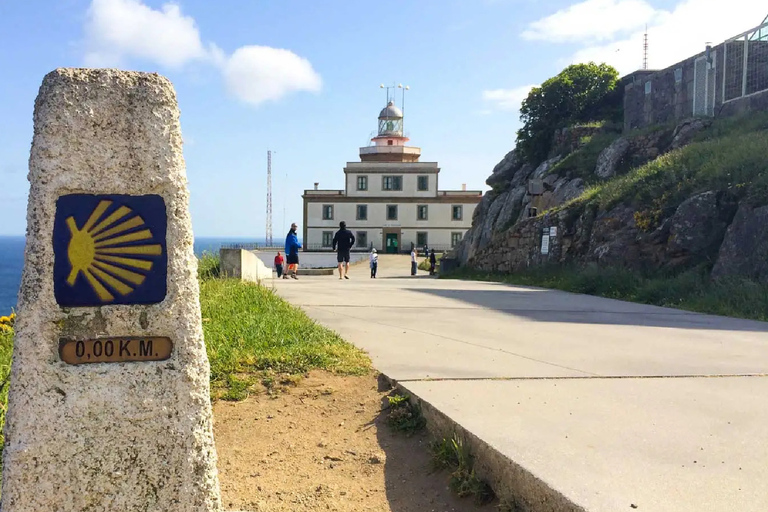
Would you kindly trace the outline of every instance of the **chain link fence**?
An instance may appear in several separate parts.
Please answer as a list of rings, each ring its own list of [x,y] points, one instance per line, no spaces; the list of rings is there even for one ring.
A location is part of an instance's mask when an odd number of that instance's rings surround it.
[[[723,103],[763,91],[768,90],[768,22],[763,25],[732,38],[726,41],[723,46],[723,57],[724,67],[722,97]]]

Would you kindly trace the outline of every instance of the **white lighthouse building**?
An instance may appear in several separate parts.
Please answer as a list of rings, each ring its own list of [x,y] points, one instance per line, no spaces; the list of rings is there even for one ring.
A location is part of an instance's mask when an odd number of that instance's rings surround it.
[[[385,252],[409,252],[412,245],[420,249],[426,246],[440,250],[451,249],[471,226],[472,215],[482,196],[482,191],[447,191],[438,189],[440,168],[436,162],[420,162],[421,148],[406,145],[409,140],[403,133],[403,113],[391,100],[378,116],[378,135],[372,139],[372,145],[359,149],[360,162],[348,162],[344,170],[344,190],[319,190],[316,183],[314,189],[304,191],[303,198],[304,229],[303,234],[304,250],[330,250],[334,233],[342,220],[355,235],[357,248],[366,251],[372,247]]]

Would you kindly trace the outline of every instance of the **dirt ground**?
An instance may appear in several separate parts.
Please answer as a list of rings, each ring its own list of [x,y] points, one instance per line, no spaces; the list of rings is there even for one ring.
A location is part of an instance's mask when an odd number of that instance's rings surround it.
[[[390,431],[381,408],[388,391],[380,391],[376,376],[341,377],[322,372],[314,372],[284,393],[253,397],[241,402],[217,402],[214,406],[215,430],[223,504],[226,510],[269,512],[329,511],[446,512],[496,511],[496,502],[479,507],[470,498],[457,498],[448,488],[448,475],[446,471],[434,472],[430,465],[429,438],[427,433],[408,436]]]

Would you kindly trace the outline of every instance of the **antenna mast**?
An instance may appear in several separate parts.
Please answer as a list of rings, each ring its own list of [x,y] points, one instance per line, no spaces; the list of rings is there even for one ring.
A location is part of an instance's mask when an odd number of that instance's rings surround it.
[[[267,152],[267,189],[266,212],[266,246],[271,247],[273,243],[272,220],[272,181],[271,158],[272,153],[270,149]]]
[[[648,67],[648,33],[647,26],[646,24],[643,42],[643,64],[642,69],[647,71]]]

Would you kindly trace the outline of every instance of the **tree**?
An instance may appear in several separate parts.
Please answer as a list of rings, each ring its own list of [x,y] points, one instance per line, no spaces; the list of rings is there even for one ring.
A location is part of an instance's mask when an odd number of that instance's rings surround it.
[[[517,148],[521,155],[529,161],[538,163],[546,158],[551,146],[555,130],[573,123],[608,119],[615,120],[621,115],[620,105],[622,100],[621,91],[618,87],[618,71],[610,65],[590,63],[570,65],[557,75],[547,80],[539,87],[534,87],[522,104],[519,116],[524,125],[517,133]]]

